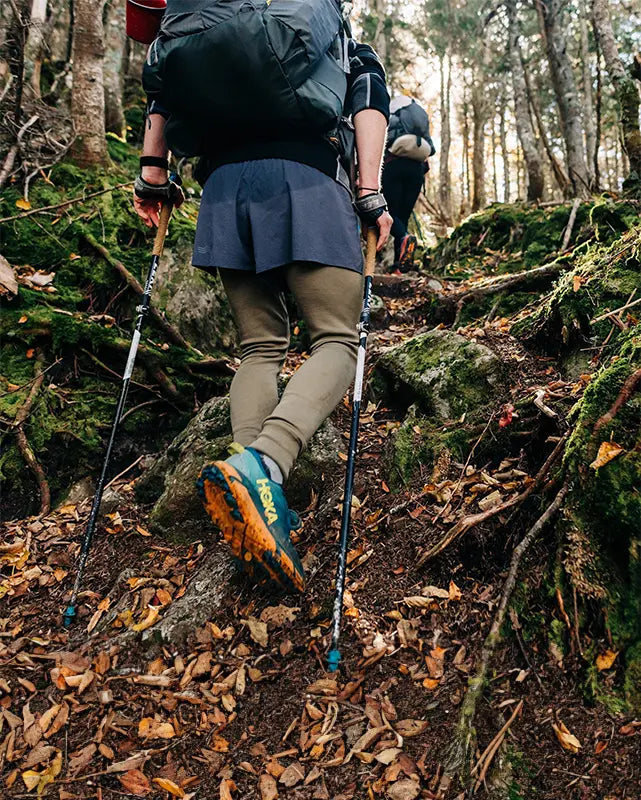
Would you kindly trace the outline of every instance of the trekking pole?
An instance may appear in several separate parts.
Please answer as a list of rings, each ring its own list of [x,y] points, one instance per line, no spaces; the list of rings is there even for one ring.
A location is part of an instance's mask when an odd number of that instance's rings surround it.
[[[329,672],[336,672],[342,657],[338,648],[340,634],[347,561],[347,552],[353,490],[355,459],[357,450],[361,400],[364,375],[366,348],[369,329],[373,274],[375,266],[377,235],[376,229],[369,228],[367,234],[367,243],[364,276],[365,276],[363,306],[358,327],[359,335],[359,343],[353,397],[352,414],[349,445],[342,513],[339,556],[336,578],[334,607],[332,621],[332,636],[331,645],[327,657]]]
[[[164,203],[161,209],[158,227],[153,248],[153,253],[140,305],[136,309],[138,314],[122,381],[122,385],[103,462],[102,467],[85,533],[83,538],[76,576],[69,603],[64,613],[63,622],[65,628],[69,628],[77,613],[77,599],[92,542],[104,490],[107,472],[116,435],[123,413],[138,347],[140,341],[143,322],[149,310],[152,289],[163,248],[169,221],[173,207],[172,203]]]

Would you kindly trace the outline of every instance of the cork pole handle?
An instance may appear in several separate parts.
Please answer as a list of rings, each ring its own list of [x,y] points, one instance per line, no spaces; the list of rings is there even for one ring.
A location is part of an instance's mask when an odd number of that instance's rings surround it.
[[[153,255],[160,257],[163,251],[164,243],[167,232],[169,222],[173,208],[173,203],[163,203],[161,209],[159,219],[159,223],[154,242],[153,251]]]
[[[376,257],[376,247],[378,239],[378,228],[368,228],[367,233],[367,241],[364,273],[365,277],[373,276],[375,271]]]

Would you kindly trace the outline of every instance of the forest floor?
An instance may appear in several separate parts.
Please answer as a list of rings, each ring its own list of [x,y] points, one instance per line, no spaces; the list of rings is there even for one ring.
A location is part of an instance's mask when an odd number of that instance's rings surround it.
[[[305,596],[269,597],[235,577],[221,609],[179,649],[139,637],[180,598],[210,546],[210,539],[182,546],[170,544],[147,531],[147,510],[134,502],[135,470],[118,481],[118,492],[129,500],[100,522],[87,571],[80,615],[70,633],[63,630],[61,614],[74,576],[74,558],[88,513],[88,503],[64,506],[47,515],[5,524],[0,548],[5,590],[0,626],[0,764],[4,796],[76,798],[167,797],[343,800],[482,797],[492,796],[564,800],[637,800],[641,797],[641,721],[585,700],[581,638],[574,610],[561,607],[572,644],[568,653],[555,652],[545,632],[551,624],[549,604],[519,609],[518,598],[492,662],[489,683],[477,710],[476,791],[467,794],[443,781],[443,767],[466,689],[499,601],[512,550],[541,511],[526,502],[517,515],[501,514],[471,529],[439,557],[419,568],[417,555],[440,541],[447,529],[475,509],[484,484],[508,497],[531,484],[535,469],[524,453],[510,454],[492,469],[451,462],[418,477],[402,491],[390,492],[384,467],[391,435],[404,415],[398,410],[371,402],[363,413],[340,672],[327,674],[325,661],[340,512],[337,505],[329,524],[317,525],[314,500],[303,513],[304,527],[298,542],[309,577]],[[513,396],[522,398],[541,386],[569,407],[583,390],[582,381],[565,381],[552,360],[525,353],[507,333],[504,319],[458,329],[468,338],[485,338],[513,369]],[[423,329],[419,295],[388,300],[388,329],[372,334],[370,354]],[[520,568],[547,599],[554,591],[546,586],[550,538],[535,543]],[[518,615],[540,619],[539,635],[524,632]],[[348,431],[347,402],[334,415],[338,430]],[[340,486],[344,470],[339,467],[325,479]],[[491,760],[485,751],[499,733],[500,746]],[[507,410],[488,408],[488,418],[495,419]],[[111,620],[109,612],[115,606],[127,609]],[[617,667],[600,663],[604,678]]]

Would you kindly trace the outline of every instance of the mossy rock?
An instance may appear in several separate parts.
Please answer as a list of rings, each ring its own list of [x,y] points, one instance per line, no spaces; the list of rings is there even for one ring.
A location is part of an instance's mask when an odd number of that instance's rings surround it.
[[[213,532],[213,527],[204,511],[194,484],[204,464],[227,456],[232,439],[228,398],[214,398],[205,404],[187,426],[139,480],[136,487],[137,498],[144,502],[155,502],[149,517],[150,528],[171,541],[192,541]],[[307,449],[301,454],[285,486],[288,501],[292,507],[304,508],[308,503],[313,490],[318,494],[322,492],[327,473],[339,464],[340,437],[331,422],[327,421],[314,436]]]
[[[487,347],[447,330],[436,329],[410,339],[402,344],[386,351],[380,356],[376,368],[376,378],[372,385],[397,404],[407,406],[416,403],[423,413],[437,420],[446,421],[472,418],[496,401],[506,386],[506,376],[502,362],[494,352]]]
[[[638,244],[641,233],[641,227],[637,227],[607,246],[593,245],[580,255],[575,268],[561,276],[554,287],[534,313],[516,323],[510,331],[514,336],[548,354],[566,357],[580,349],[603,342],[609,332],[612,324],[607,318],[595,324],[591,321],[607,311],[622,307],[641,282],[641,263]]]

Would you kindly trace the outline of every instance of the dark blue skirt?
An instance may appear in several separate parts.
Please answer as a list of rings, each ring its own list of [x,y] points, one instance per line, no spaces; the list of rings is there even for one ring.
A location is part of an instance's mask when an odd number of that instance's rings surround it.
[[[307,165],[282,159],[265,159],[223,165],[212,173],[204,187],[197,225],[192,262],[194,266],[206,269],[222,268],[263,272],[297,261],[304,261],[362,271],[362,256],[358,221],[347,190],[323,172]]]

